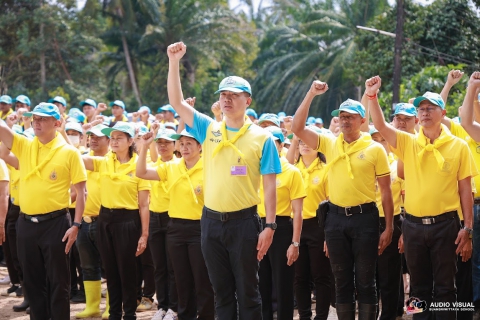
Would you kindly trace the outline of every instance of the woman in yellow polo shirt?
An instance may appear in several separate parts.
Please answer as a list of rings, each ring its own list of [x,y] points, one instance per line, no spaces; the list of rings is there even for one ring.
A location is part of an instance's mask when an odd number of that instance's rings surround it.
[[[262,312],[264,320],[273,320],[272,295],[272,287],[276,289],[277,307],[277,320],[292,320],[294,312],[294,263],[299,255],[299,247],[302,224],[302,212],[303,200],[306,196],[305,188],[300,171],[288,162],[286,158],[280,157],[282,172],[276,176],[276,192],[277,196],[276,213],[276,222],[277,226],[272,243],[266,255],[260,262],[259,275],[259,287],[262,300]],[[281,129],[273,125],[265,129],[273,135],[279,155],[283,149],[284,136]],[[262,220],[262,224],[265,225],[265,213],[263,184],[260,183],[260,194],[261,202],[258,206],[258,213]]]
[[[289,153],[294,152],[298,145],[299,155],[295,165],[301,171],[306,190],[307,195],[303,202],[303,219],[302,232],[300,242],[300,252],[299,257],[295,264],[295,279],[294,283],[296,299],[299,313],[301,319],[309,319],[312,317],[311,302],[311,292],[310,281],[314,281],[316,292],[316,315],[315,319],[327,319],[328,315],[331,298],[332,277],[330,263],[323,250],[324,246],[324,231],[319,226],[316,216],[316,211],[321,201],[326,200],[328,195],[327,186],[324,169],[326,160],[324,155],[311,148],[301,141],[294,135]]]
[[[137,306],[136,291],[136,270],[137,266],[135,257],[140,255],[146,248],[148,235],[149,217],[148,202],[150,186],[149,182],[136,177],[135,172],[137,157],[134,144],[135,127],[129,123],[123,122],[118,122],[111,128],[105,128],[100,131],[110,137],[110,146],[112,152],[105,157],[95,157],[87,156],[83,157],[86,169],[100,173],[101,203],[100,213],[97,222],[97,239],[100,254],[106,275],[110,307],[110,319],[122,319],[122,307],[124,314],[123,319],[134,319]]]
[[[139,178],[150,180],[157,180],[166,182],[170,198],[168,213],[171,219],[167,228],[167,247],[174,271],[178,297],[178,318],[188,320],[198,319],[214,320],[214,295],[201,249],[201,233],[200,220],[204,203],[203,180],[203,160],[201,156],[201,144],[190,134],[184,130],[179,134],[171,136],[178,141],[182,158],[179,162],[168,162],[156,168],[146,168],[146,151],[154,138],[153,132],[145,135],[142,142],[136,173]]]

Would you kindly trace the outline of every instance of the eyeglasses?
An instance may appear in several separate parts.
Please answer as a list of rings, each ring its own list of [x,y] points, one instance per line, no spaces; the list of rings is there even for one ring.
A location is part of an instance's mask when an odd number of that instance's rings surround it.
[[[347,116],[343,115],[338,118],[342,121],[346,121],[349,122],[354,120],[358,118],[354,115]]]
[[[417,112],[420,114],[423,113],[427,113],[429,114],[433,112],[439,108],[438,106],[434,107],[420,108],[417,108]]]

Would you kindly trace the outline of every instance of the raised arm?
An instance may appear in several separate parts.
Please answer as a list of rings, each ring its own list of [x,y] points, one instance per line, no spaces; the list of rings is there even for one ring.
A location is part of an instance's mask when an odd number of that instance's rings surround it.
[[[366,121],[361,124],[360,130],[363,132],[369,133],[370,129],[369,127],[370,119],[370,113],[369,109],[368,98],[365,93],[364,93],[361,100],[361,104],[365,107],[365,115]]]
[[[301,140],[306,144],[312,148],[316,150],[318,147],[319,135],[312,130],[307,129],[305,125],[308,115],[311,104],[316,95],[320,95],[324,93],[328,90],[328,84],[320,81],[314,81],[301,104],[297,110],[293,119],[292,126],[292,132]]]
[[[378,102],[377,92],[381,86],[381,79],[378,75],[367,80],[365,84],[365,93],[368,99],[369,108],[373,123],[375,127],[383,137],[393,148],[397,148],[397,144],[396,131],[392,126],[385,121],[383,113]]]
[[[194,112],[194,108],[189,105],[184,99],[181,85],[179,64],[181,59],[186,54],[186,46],[182,41],[171,45],[167,48],[167,52],[169,59],[169,67],[167,84],[167,88],[169,100],[170,103],[175,110],[185,122],[188,126],[193,127]]]
[[[474,102],[477,98],[476,96],[478,91],[480,87],[480,72],[476,71],[471,76],[468,83],[467,92],[466,92],[462,108],[461,124],[470,136],[470,137],[476,141],[480,141],[480,124],[474,121]]]
[[[448,73],[447,80],[440,94],[446,105],[449,93],[452,87],[459,82],[462,77],[464,73],[462,71],[458,70],[452,70]]]
[[[160,179],[156,170],[152,168],[147,168],[146,161],[147,151],[150,145],[154,139],[154,135],[153,132],[149,132],[141,137],[138,142],[141,146],[136,166],[136,176],[142,179],[149,180],[160,180]]]
[[[4,121],[0,121],[0,141],[10,150],[11,150],[13,143],[14,138],[14,134],[12,130],[8,127]]]

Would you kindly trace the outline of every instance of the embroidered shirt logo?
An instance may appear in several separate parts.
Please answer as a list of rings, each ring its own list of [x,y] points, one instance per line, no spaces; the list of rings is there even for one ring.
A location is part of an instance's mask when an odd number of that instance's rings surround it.
[[[312,183],[315,185],[319,184],[320,181],[319,177],[315,177],[312,179]]]
[[[199,184],[197,187],[195,187],[194,191],[196,195],[200,195],[202,192],[202,188]]]
[[[211,131],[214,136],[216,137],[220,137],[221,135],[221,134],[220,130],[216,130],[218,131]]]
[[[50,180],[54,180],[53,181],[57,180],[57,174],[55,170],[53,170],[50,175]]]
[[[357,157],[358,159],[363,160],[365,159],[365,155],[363,151],[361,152],[360,153]]]

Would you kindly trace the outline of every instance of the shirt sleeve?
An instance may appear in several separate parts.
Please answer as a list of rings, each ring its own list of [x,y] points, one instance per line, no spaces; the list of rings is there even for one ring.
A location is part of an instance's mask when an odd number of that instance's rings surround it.
[[[278,153],[273,137],[268,137],[263,146],[262,155],[260,163],[260,171],[262,175],[271,174],[278,174],[282,172],[281,167],[280,159]]]
[[[327,135],[321,134],[319,134],[319,139],[317,151],[322,153],[326,156],[327,160],[334,160],[332,159],[328,159],[331,154],[330,150],[331,151],[335,143],[336,139],[337,138],[332,138]]]
[[[25,136],[17,134],[13,134],[13,140],[11,152],[18,158],[20,158],[26,147],[29,145],[30,141]]]
[[[391,151],[401,160],[403,161],[404,159],[404,154],[406,147],[407,141],[410,137],[410,134],[397,130],[396,136],[397,144],[396,148],[391,147]]]
[[[204,144],[203,143],[206,137],[207,130],[210,124],[210,123],[214,121],[213,119],[195,110],[194,113],[193,127],[188,127],[190,126],[186,125],[185,124],[187,132],[191,133],[200,144]]]
[[[0,160],[0,181],[8,181],[10,180],[9,176],[9,172],[6,163],[2,160]]]
[[[93,165],[94,165],[93,172],[101,172],[102,168],[102,163],[108,160],[105,159],[107,158],[102,157],[98,157],[94,156],[92,157]]]
[[[76,184],[87,180],[87,176],[85,166],[80,154],[77,150],[72,150],[71,155],[70,168],[70,172],[72,184]]]
[[[149,180],[139,179],[137,189],[139,191],[150,191],[151,189],[151,184]]]
[[[388,160],[388,157],[386,152],[382,146],[376,146],[377,150],[377,161],[375,167],[375,173],[377,177],[380,177],[385,176],[390,174],[390,168]]]
[[[295,168],[293,171],[290,192],[290,199],[293,200],[297,199],[304,198],[308,195],[306,195],[306,190],[301,174],[299,170]]]
[[[462,147],[460,153],[461,154],[459,158],[460,159],[460,163],[459,168],[457,175],[457,180],[462,180],[468,177],[474,177],[478,175],[478,170],[474,161],[473,156],[467,146],[466,143],[462,143]]]
[[[165,163],[158,165],[156,169],[158,176],[161,182],[162,181],[168,181],[168,176],[166,168],[166,165],[168,165],[168,161],[167,163]]]

